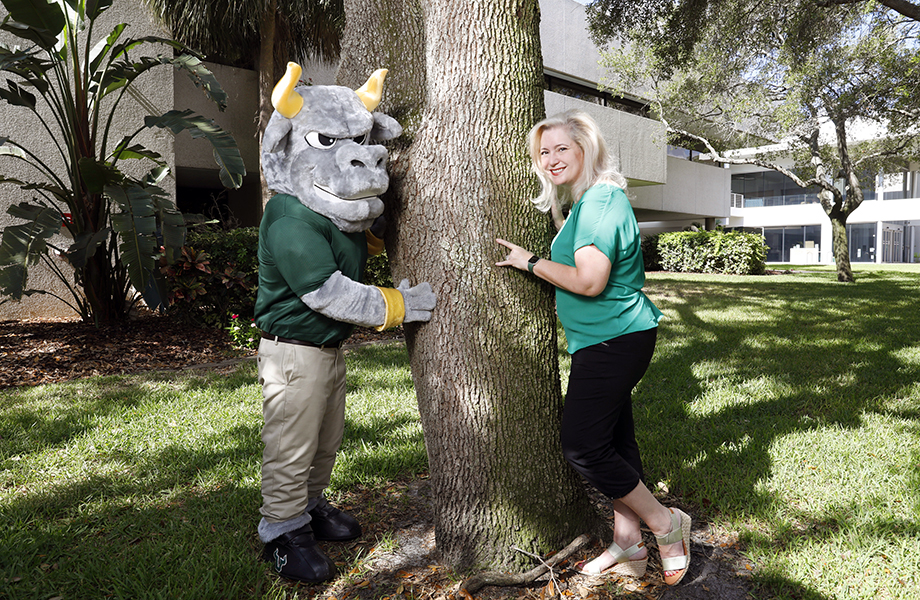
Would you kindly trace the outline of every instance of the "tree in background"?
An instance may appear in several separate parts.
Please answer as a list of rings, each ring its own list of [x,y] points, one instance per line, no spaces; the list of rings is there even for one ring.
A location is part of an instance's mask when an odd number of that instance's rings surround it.
[[[559,439],[562,402],[558,366],[558,347],[552,290],[528,275],[494,267],[501,255],[496,236],[547,252],[554,230],[550,218],[536,211],[529,200],[537,191],[526,146],[526,133],[544,114],[538,0],[444,0],[432,3],[415,0],[347,1],[340,84],[356,87],[378,66],[390,69],[382,109],[401,121],[406,133],[391,146],[391,184],[385,200],[389,226],[385,239],[395,281],[404,277],[431,282],[439,301],[430,323],[404,327],[430,464],[437,547],[447,561],[459,568],[516,565],[526,558],[512,547],[539,554],[558,549],[581,533],[605,535],[606,528],[587,497],[583,484],[563,460]]]
[[[259,111],[258,130],[259,142],[273,111],[270,98],[274,86],[283,74],[288,60],[301,61],[301,57],[314,56],[330,59],[338,58],[344,18],[343,0],[144,0],[176,40],[196,49],[214,60],[235,66],[255,67],[259,75]],[[269,200],[270,193],[262,177],[262,207]]]
[[[873,2],[738,2],[688,0],[674,4],[653,1],[630,3],[633,13],[617,0],[600,0],[589,8],[590,27],[597,41],[621,40],[624,44],[605,53],[610,78],[605,84],[618,91],[647,87],[655,111],[671,132],[704,143],[714,161],[732,164],[755,164],[783,173],[802,187],[818,187],[819,200],[831,223],[838,281],[853,282],[846,232],[846,219],[863,202],[863,191],[880,171],[899,172],[917,152],[918,133],[914,125],[920,102],[920,24]],[[782,147],[743,156],[723,150],[761,144],[764,139],[782,141]],[[784,167],[781,158],[792,158],[793,168]]]
[[[129,110],[120,103],[138,79],[153,68],[169,64],[183,70],[222,109],[226,104],[226,94],[200,60],[175,41],[151,36],[138,38],[126,36],[123,22],[97,39],[93,34],[97,19],[112,6],[113,0],[0,0],[8,12],[0,28],[28,42],[27,48],[0,46],[0,71],[8,76],[0,96],[7,104],[34,117],[37,128],[44,133],[41,146],[29,148],[25,142],[0,135],[0,158],[27,163],[31,179],[0,175],[0,183],[13,184],[33,195],[33,200],[9,207],[8,213],[26,222],[4,228],[0,253],[0,289],[3,295],[18,300],[24,295],[49,292],[27,288],[28,268],[40,263],[47,265],[68,288],[72,298],[60,298],[88,322],[99,323],[126,319],[138,289],[143,291],[155,277],[162,252],[170,262],[177,256],[185,237],[184,219],[167,193],[157,185],[169,171],[160,155],[136,142],[139,135],[151,128],[164,128],[176,133],[187,130],[194,136],[211,142],[225,187],[240,186],[246,169],[233,138],[209,120],[188,111],[171,110],[162,115],[148,115],[134,132],[117,131],[114,125],[116,112]],[[126,160],[149,161],[154,166],[142,177],[131,177],[122,170]],[[64,228],[74,240],[67,248],[54,247],[52,240]],[[73,270],[73,285],[69,269],[52,260],[52,250],[64,258]],[[143,52],[152,46],[166,46],[168,53],[155,55]]]

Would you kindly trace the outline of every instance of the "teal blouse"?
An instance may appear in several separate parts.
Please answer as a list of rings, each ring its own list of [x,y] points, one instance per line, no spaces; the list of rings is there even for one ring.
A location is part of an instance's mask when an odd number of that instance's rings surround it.
[[[622,335],[655,328],[663,314],[642,292],[645,279],[638,224],[624,191],[616,185],[602,182],[589,188],[574,206],[552,244],[551,261],[575,267],[574,253],[583,246],[594,245],[609,258],[612,267],[606,287],[597,297],[589,297],[556,288],[557,313],[565,330],[569,354]]]

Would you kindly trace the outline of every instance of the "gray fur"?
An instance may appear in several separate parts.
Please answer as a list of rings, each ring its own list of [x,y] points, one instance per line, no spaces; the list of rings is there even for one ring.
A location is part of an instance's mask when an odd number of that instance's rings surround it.
[[[388,115],[369,112],[352,89],[339,86],[302,86],[295,89],[304,99],[304,108],[290,120],[274,111],[263,137],[262,164],[267,184],[277,192],[294,195],[306,206],[328,218],[343,232],[356,232],[366,230],[383,211],[383,204],[378,197],[388,188],[388,176],[385,169],[388,152],[383,146],[356,143],[355,139],[366,137],[379,140],[392,139],[402,134],[402,127]],[[306,138],[312,131],[337,140],[332,148],[318,148],[309,144]]]
[[[404,322],[429,321],[431,317],[431,312],[434,308],[436,303],[436,296],[428,282],[423,282],[414,287],[410,287],[409,279],[403,279],[397,289],[403,296],[405,307],[405,315]]]
[[[386,318],[386,304],[380,291],[375,287],[362,284],[345,277],[340,271],[336,271],[321,288],[302,296],[302,301],[313,310],[333,319],[366,327],[378,327],[384,323]],[[436,297],[429,283],[424,282],[412,288],[408,279],[404,279],[396,289],[402,294],[405,308],[404,322],[429,321],[436,302]]]
[[[320,288],[301,297],[302,301],[313,310],[332,319],[366,327],[377,327],[385,323],[386,305],[381,293],[377,288],[359,283],[344,276],[340,271],[336,271]]]
[[[289,119],[274,111],[263,135],[261,161],[267,184],[276,192],[294,195],[305,206],[330,219],[340,231],[352,233],[367,230],[383,212],[383,202],[377,197],[387,189],[389,181],[385,166],[389,154],[385,147],[367,142],[393,140],[402,134],[402,128],[396,120],[386,114],[369,112],[353,90],[339,86],[300,86],[294,89],[304,100],[303,110]],[[368,327],[378,327],[386,321],[386,302],[378,289],[350,280],[337,270],[320,288],[300,298],[311,309],[335,320]],[[427,282],[411,288],[406,279],[398,286],[405,303],[405,321],[429,321],[436,297]],[[336,139],[328,149],[316,134]]]
[[[262,543],[267,543],[286,533],[297,530],[311,521],[312,517],[306,512],[301,515],[289,520],[277,523],[270,523],[263,517],[258,526],[258,534]]]

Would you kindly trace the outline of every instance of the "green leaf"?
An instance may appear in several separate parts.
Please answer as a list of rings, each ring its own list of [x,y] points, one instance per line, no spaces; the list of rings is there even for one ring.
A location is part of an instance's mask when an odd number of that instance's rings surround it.
[[[87,157],[83,157],[78,161],[79,170],[87,191],[92,194],[98,194],[103,193],[105,186],[120,181],[123,177],[118,170],[102,162]]]
[[[78,270],[84,268],[99,247],[111,233],[112,229],[108,227],[96,232],[87,231],[77,235],[74,239],[74,243],[67,250],[64,255],[73,267]]]
[[[153,199],[149,190],[136,185],[124,186],[107,186],[104,193],[120,208],[120,212],[112,214],[111,220],[114,231],[118,234],[120,255],[132,284],[138,290],[144,290],[155,266],[156,240],[156,220]]]
[[[160,154],[154,151],[148,149],[138,144],[128,147],[125,145],[130,141],[131,137],[126,136],[111,153],[111,158],[126,159],[134,159],[147,158],[161,165],[165,164]]]
[[[51,50],[57,42],[57,37],[64,29],[66,22],[64,13],[57,3],[50,3],[46,0],[0,0],[9,13],[9,18],[3,22],[2,29],[28,40],[33,41],[45,50]]]
[[[210,100],[216,103],[221,111],[226,110],[228,99],[226,92],[222,88],[213,74],[197,57],[189,54],[184,54],[169,60],[172,64],[186,71],[189,77],[195,85],[203,90]]]
[[[185,243],[186,229],[184,217],[175,204],[161,188],[154,186],[147,188],[151,191],[151,195],[160,228],[159,229],[168,262],[172,264],[179,255]]]
[[[85,5],[85,9],[86,17],[91,20],[95,20],[99,15],[112,6],[114,0],[86,0]]]
[[[232,136],[218,126],[211,120],[195,114],[188,110],[182,111],[172,110],[159,117],[147,116],[144,121],[148,128],[157,127],[170,129],[175,134],[188,130],[192,138],[205,138],[210,142],[214,150],[214,157],[220,168],[220,179],[224,186],[230,188],[239,188],[246,173],[246,169],[238,148]]]
[[[97,69],[108,54],[113,45],[125,30],[127,24],[121,23],[115,26],[109,36],[96,44],[91,51],[90,56],[91,60],[89,72],[93,74],[94,80]]]
[[[4,229],[0,243],[0,265],[9,267],[0,276],[0,292],[19,301],[24,293],[28,274],[28,268],[40,262],[41,256],[48,253],[47,240],[60,231],[62,220],[60,213],[52,208],[22,203],[9,207],[8,213],[15,217],[26,219],[27,223],[8,226]]]
[[[0,156],[6,155],[7,156],[12,156],[24,160],[28,160],[28,158],[24,150],[23,150],[17,146],[10,146],[5,144],[0,146]]]

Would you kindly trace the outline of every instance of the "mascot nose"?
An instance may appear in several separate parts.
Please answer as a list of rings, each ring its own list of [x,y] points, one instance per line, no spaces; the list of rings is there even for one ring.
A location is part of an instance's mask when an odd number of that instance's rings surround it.
[[[340,169],[344,171],[351,168],[366,169],[373,171],[384,169],[388,154],[387,150],[382,146],[377,145],[371,146],[365,146],[354,143],[343,146],[336,154],[336,161]]]

